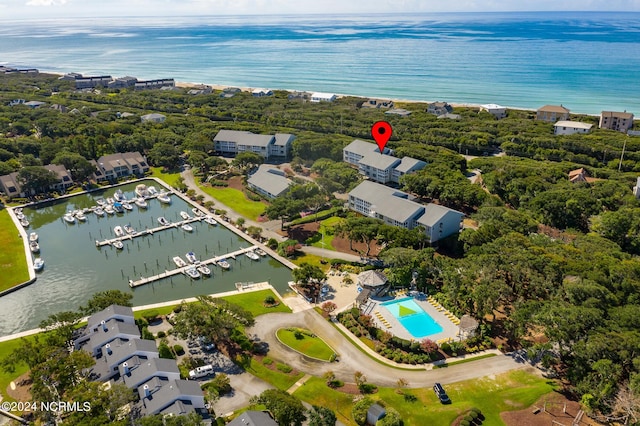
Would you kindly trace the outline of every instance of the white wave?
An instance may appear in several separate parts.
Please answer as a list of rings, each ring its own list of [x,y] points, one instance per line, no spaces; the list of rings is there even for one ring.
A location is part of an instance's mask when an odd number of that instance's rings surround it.
[[[88,33],[89,37],[94,37],[115,38],[129,38],[138,36],[138,34],[137,33],[115,32],[90,32],[92,33]]]

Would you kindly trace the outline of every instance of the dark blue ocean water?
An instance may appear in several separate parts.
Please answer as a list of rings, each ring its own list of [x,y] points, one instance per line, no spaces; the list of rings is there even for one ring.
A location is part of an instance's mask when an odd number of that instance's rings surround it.
[[[444,100],[457,103],[498,103],[508,106],[534,109],[546,104],[563,104],[575,112],[596,113],[606,109],[640,112],[640,13],[516,13],[335,16],[130,18],[107,18],[66,21],[42,21],[0,22],[0,64],[38,67],[43,70],[147,78],[171,77],[183,81],[241,86],[307,90],[414,100]]]

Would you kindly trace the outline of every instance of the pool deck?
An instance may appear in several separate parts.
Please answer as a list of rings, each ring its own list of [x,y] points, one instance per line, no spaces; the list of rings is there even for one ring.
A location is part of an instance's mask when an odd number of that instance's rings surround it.
[[[425,300],[419,300],[405,294],[395,297],[390,297],[370,299],[363,313],[370,315],[378,328],[389,331],[394,335],[407,340],[421,340],[427,338],[439,344],[451,340],[458,340],[459,328],[446,313],[448,312],[438,305]],[[419,338],[415,338],[400,322],[382,303],[403,299],[409,297],[417,304],[434,320],[444,329],[441,332]]]

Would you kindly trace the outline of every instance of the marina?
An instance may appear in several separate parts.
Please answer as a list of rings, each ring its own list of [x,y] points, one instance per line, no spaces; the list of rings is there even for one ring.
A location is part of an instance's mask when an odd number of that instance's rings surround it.
[[[184,220],[179,222],[175,222],[153,228],[147,228],[143,231],[137,232],[131,228],[125,233],[120,226],[115,227],[120,230],[118,231],[113,230],[117,237],[100,241],[96,240],[96,246],[99,247],[110,245],[117,241],[132,240],[137,237],[141,237],[165,230],[180,227],[191,222],[194,222],[202,220],[201,216],[196,218],[192,218],[188,220]]]

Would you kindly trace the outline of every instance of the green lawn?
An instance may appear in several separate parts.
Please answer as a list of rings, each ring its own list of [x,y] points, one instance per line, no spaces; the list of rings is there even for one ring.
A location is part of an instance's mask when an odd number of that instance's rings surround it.
[[[171,313],[176,305],[170,305],[170,306],[155,308],[148,309],[137,311],[134,312],[134,319],[138,319],[142,318],[145,314],[153,313],[157,313],[157,315],[167,315]]]
[[[151,174],[151,178],[152,177],[158,178],[166,182],[169,186],[175,187],[177,182],[180,177],[180,173],[176,171],[177,172],[163,172],[163,167],[150,167]]]
[[[334,240],[334,235],[329,235],[333,231],[328,231],[343,220],[342,218],[333,216],[320,222],[320,227],[318,231],[318,235],[313,238],[311,245],[316,247],[329,249],[330,250],[335,250],[332,244],[333,238]],[[321,236],[324,232],[324,238]]]
[[[265,366],[259,361],[253,358],[252,357],[250,365],[247,369],[248,372],[282,390],[287,390],[302,377],[305,375],[301,371],[294,375],[292,374],[287,374],[280,371],[270,369]]]
[[[280,341],[294,350],[310,357],[326,361],[331,361],[335,354],[334,350],[319,337],[312,337],[312,332],[305,329],[290,329],[282,328],[277,330],[276,335]],[[299,331],[298,336],[296,338],[296,331]]]
[[[238,305],[251,312],[255,317],[263,314],[275,312],[283,312],[290,313],[291,309],[281,301],[277,295],[271,289],[267,289],[263,290],[244,293],[223,297],[224,300]],[[263,303],[266,297],[271,296],[273,297],[281,302],[278,306],[272,307],[265,307]]]
[[[249,200],[242,191],[232,188],[216,188],[208,186],[204,186],[200,185],[199,187],[206,193],[227,206],[239,214],[247,218],[255,221],[264,211],[266,207],[265,203]]]
[[[427,425],[431,424],[448,425],[460,414],[473,407],[479,408],[486,418],[483,422],[483,426],[491,426],[504,425],[499,416],[500,412],[524,409],[530,406],[543,395],[554,390],[555,384],[531,374],[518,370],[496,376],[461,382],[444,386],[452,401],[450,405],[441,405],[431,388],[409,389],[404,391],[418,398],[413,402],[407,401],[392,388],[380,388],[376,394],[371,395],[372,399],[384,401],[386,405],[395,408],[401,415],[406,425]],[[350,425],[355,425],[351,417],[352,397],[328,388],[322,379],[313,377],[293,394],[312,404],[325,406],[335,410],[338,406],[338,420]],[[410,375],[406,376],[410,383]]]
[[[27,261],[23,243],[15,226],[7,210],[3,209],[0,213],[0,241],[2,248],[0,251],[0,275],[2,279],[0,283],[0,291],[5,290],[28,280],[29,276],[27,265]]]
[[[18,377],[28,371],[27,363],[23,363],[16,366],[16,370],[12,373],[5,372],[4,369],[0,368],[0,394],[7,399],[13,401],[13,398],[8,397],[6,390],[10,383]],[[0,343],[0,360],[1,360],[22,344],[22,340],[19,338],[1,342]],[[31,340],[35,339],[35,335],[25,337],[26,340]]]
[[[325,258],[311,254],[303,254],[291,259],[288,259],[292,261],[291,262],[298,266],[302,263],[308,263],[317,266],[321,269],[326,273],[330,269],[330,265],[328,261],[327,263],[322,265],[321,260]]]

